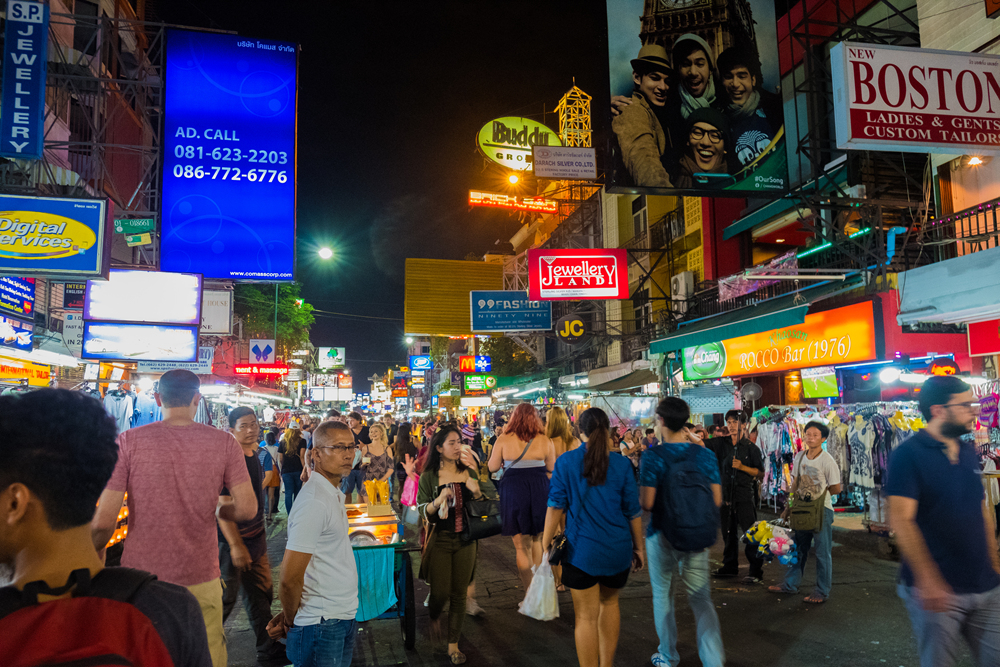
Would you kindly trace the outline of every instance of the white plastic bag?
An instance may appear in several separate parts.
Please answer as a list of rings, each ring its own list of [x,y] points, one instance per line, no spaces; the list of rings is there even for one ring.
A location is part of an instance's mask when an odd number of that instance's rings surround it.
[[[537,620],[548,621],[559,617],[559,605],[555,582],[548,558],[547,551],[543,556],[541,565],[534,569],[532,580],[524,599],[519,607],[519,613],[526,615]]]

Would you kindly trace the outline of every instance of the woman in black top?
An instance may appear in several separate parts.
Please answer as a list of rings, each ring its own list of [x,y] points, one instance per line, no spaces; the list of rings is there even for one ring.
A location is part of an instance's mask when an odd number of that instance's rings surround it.
[[[284,441],[278,453],[281,476],[285,490],[285,501],[286,515],[290,513],[294,500],[302,486],[301,474],[303,466],[302,461],[303,453],[306,449],[306,442],[301,438],[299,429],[289,429],[285,431]]]

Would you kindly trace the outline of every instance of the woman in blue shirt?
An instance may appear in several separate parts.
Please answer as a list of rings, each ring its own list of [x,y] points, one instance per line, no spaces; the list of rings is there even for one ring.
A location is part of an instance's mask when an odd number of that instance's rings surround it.
[[[579,664],[583,667],[613,664],[619,633],[618,591],[625,586],[630,571],[640,571],[646,559],[637,487],[630,462],[621,455],[612,436],[608,417],[601,409],[591,408],[580,414],[579,425],[585,445],[565,453],[557,460],[551,481],[542,544],[548,549],[562,520],[566,516],[567,553],[562,562],[562,582],[572,593],[575,615],[575,641]]]

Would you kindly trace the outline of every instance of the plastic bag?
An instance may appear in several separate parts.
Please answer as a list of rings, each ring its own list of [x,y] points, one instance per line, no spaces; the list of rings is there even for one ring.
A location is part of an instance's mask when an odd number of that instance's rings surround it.
[[[417,479],[408,477],[404,483],[401,495],[401,504],[405,506],[415,506],[416,504],[418,485]]]
[[[523,614],[537,620],[548,621],[559,617],[559,605],[555,582],[549,561],[547,552],[543,557],[540,565],[534,569],[533,577],[525,596],[519,607],[519,613]]]

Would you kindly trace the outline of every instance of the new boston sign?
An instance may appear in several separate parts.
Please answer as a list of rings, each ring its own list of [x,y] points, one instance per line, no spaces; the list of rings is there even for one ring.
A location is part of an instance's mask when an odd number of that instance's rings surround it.
[[[506,332],[547,331],[552,329],[552,303],[546,301],[530,300],[526,291],[470,291],[471,313],[471,331],[476,332]]]

